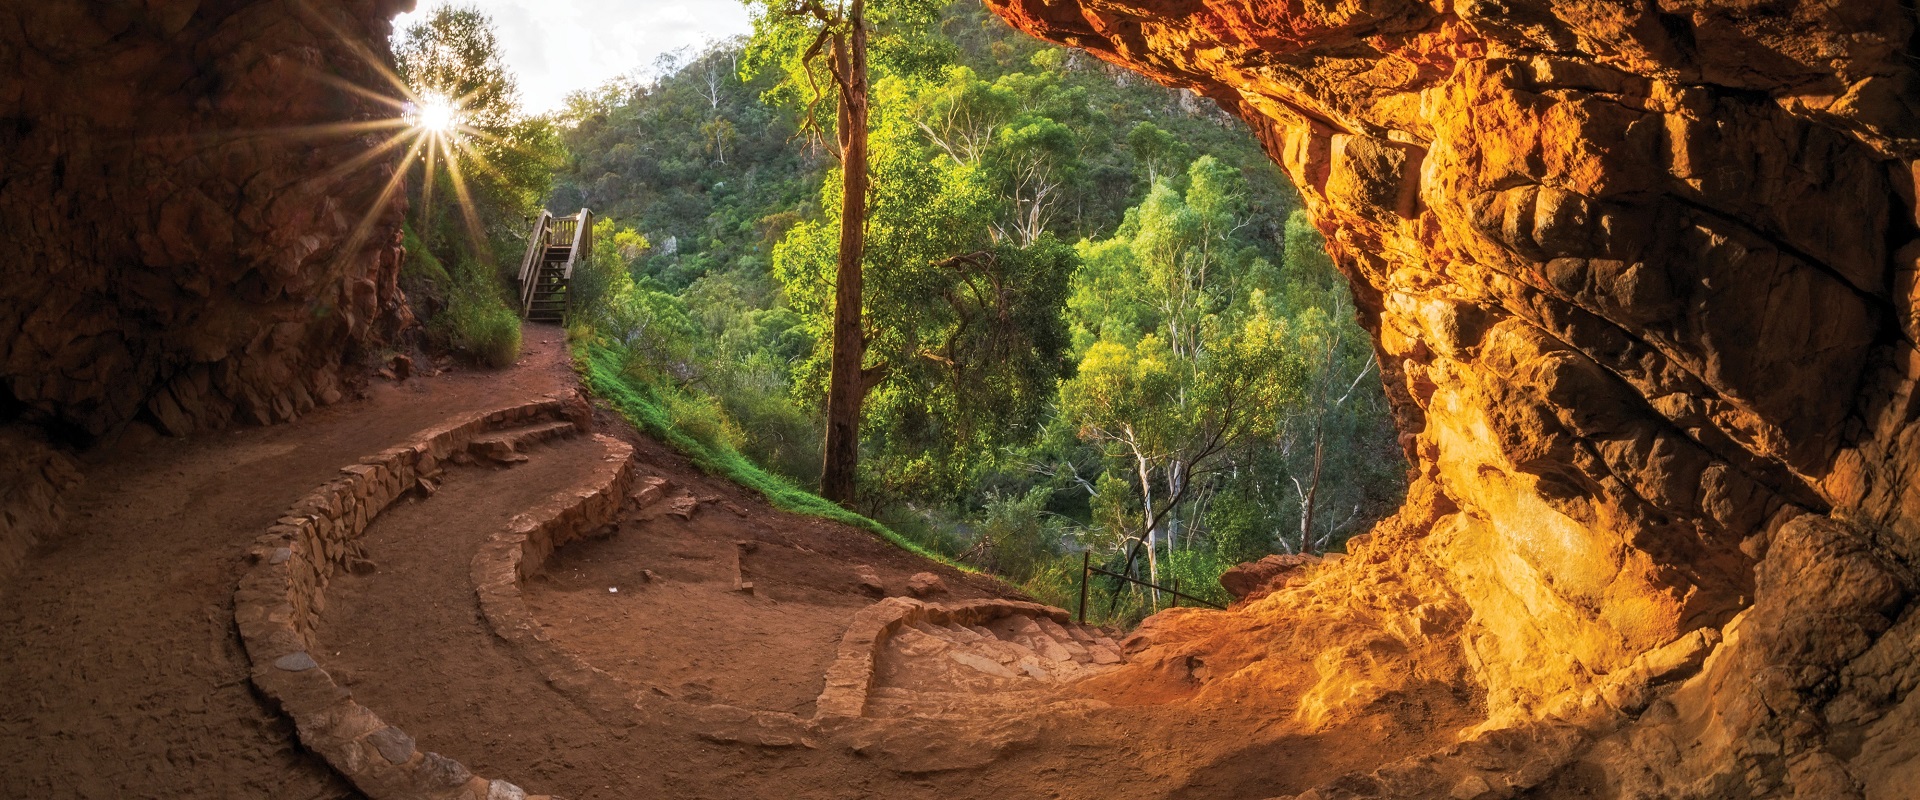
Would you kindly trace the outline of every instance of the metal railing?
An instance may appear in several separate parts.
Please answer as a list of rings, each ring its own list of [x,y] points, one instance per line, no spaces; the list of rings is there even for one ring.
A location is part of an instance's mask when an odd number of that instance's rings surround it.
[[[1172,587],[1162,586],[1127,575],[1092,566],[1090,559],[1090,551],[1083,551],[1083,568],[1079,600],[1078,619],[1081,624],[1086,624],[1086,614],[1091,574],[1097,573],[1171,595],[1175,598],[1173,606],[1178,607],[1180,599],[1186,599],[1196,604],[1220,610],[1225,610],[1225,606],[1178,591],[1178,581],[1174,582]],[[1123,584],[1115,584],[1114,594],[1116,598]]]

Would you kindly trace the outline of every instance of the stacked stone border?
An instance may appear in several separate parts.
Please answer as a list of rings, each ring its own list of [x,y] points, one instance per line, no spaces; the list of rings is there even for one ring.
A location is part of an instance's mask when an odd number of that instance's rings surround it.
[[[614,519],[634,479],[630,445],[601,436],[610,453],[585,483],[588,488],[564,490],[527,512],[515,516],[504,531],[491,535],[471,559],[470,574],[483,615],[494,633],[516,649],[558,690],[605,723],[627,724],[626,706],[631,705],[614,677],[553,645],[538,625],[523,597],[522,584],[542,570],[547,559],[560,547],[583,538]]]
[[[905,597],[893,597],[878,602],[856,614],[841,640],[834,663],[827,669],[825,685],[815,704],[816,723],[863,717],[875,675],[878,658],[893,634],[902,627],[922,622],[934,625],[956,624],[964,626],[979,626],[1007,616],[1048,617],[1058,624],[1072,624],[1071,614],[1063,609],[1030,602],[988,599],[949,604],[932,604]]]
[[[657,723],[658,715],[671,714],[690,722],[702,738],[721,743],[747,743],[771,747],[813,746],[814,727],[807,721],[789,713],[748,709],[722,704],[700,704],[677,701],[633,686],[553,643],[541,630],[523,596],[524,581],[540,573],[549,557],[560,547],[607,529],[618,513],[636,478],[628,445],[608,439],[611,454],[587,484],[594,488],[561,492],[529,512],[515,517],[506,530],[489,537],[472,559],[470,573],[484,617],[495,634],[510,645],[558,691],[599,722],[618,728]]]
[[[844,633],[811,720],[788,713],[717,704],[686,703],[633,686],[558,646],[540,629],[523,596],[523,582],[540,572],[547,558],[560,547],[585,537],[601,527],[602,513],[613,516],[635,477],[625,457],[620,464],[597,473],[592,485],[611,487],[608,493],[563,494],[513,521],[507,530],[490,538],[473,559],[471,571],[483,614],[498,637],[512,645],[556,689],[602,723],[617,726],[656,724],[659,715],[672,715],[692,723],[701,738],[720,743],[746,743],[769,747],[816,746],[816,736],[863,716],[879,654],[895,630],[914,623],[981,625],[1010,615],[1045,616],[1063,625],[1072,623],[1066,610],[1028,602],[985,599],[941,606],[902,596],[880,601],[856,613]],[[574,515],[583,515],[584,522],[567,522]]]
[[[363,551],[359,539],[373,519],[393,502],[441,472],[441,466],[488,432],[545,421],[568,420],[577,432],[587,430],[591,411],[578,393],[568,397],[537,401],[479,414],[424,431],[409,442],[362,459],[294,505],[250,548],[251,565],[242,576],[235,594],[235,620],[252,666],[251,682],[294,721],[300,740],[369,797],[382,800],[530,800],[522,789],[504,780],[479,778],[456,760],[418,749],[413,738],[364,707],[317,662],[313,654],[315,620],[325,606],[325,590],[332,577]]]

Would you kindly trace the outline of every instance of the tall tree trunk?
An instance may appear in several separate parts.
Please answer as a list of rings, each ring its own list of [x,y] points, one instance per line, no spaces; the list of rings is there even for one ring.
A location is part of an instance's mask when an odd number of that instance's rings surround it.
[[[1324,446],[1324,425],[1316,435],[1312,477],[1304,504],[1302,520],[1301,547],[1301,555],[1313,555],[1314,539],[1311,531],[1316,510],[1317,491],[1322,471]]]
[[[863,367],[866,345],[862,322],[864,231],[869,180],[867,151],[868,129],[867,32],[864,25],[863,0],[854,0],[849,11],[847,32],[833,36],[832,61],[839,80],[838,139],[842,156],[843,192],[840,235],[821,490],[822,497],[845,506],[854,502],[862,407],[869,386]]]
[[[1322,472],[1325,431],[1328,413],[1329,386],[1332,378],[1333,355],[1338,341],[1338,335],[1328,340],[1319,394],[1319,405],[1315,429],[1315,446],[1312,477],[1304,504],[1301,526],[1301,554],[1312,555],[1314,546],[1312,527],[1316,509],[1317,492]]]
[[[1160,601],[1157,572],[1156,535],[1160,522],[1155,513],[1147,460],[1137,449],[1135,452],[1139,478],[1143,494],[1143,507],[1145,527],[1144,543],[1147,554],[1150,590],[1153,607],[1157,610]]]

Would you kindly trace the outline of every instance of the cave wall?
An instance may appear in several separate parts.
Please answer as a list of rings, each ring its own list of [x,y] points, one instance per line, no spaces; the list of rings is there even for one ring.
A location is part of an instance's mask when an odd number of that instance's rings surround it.
[[[1295,182],[1353,289],[1417,476],[1407,509],[1354,551],[1318,595],[1283,593],[1242,615],[1298,609],[1328,606],[1327,586],[1406,586],[1404,601],[1369,600],[1376,627],[1408,654],[1438,653],[1423,631],[1441,630],[1484,697],[1490,728],[1572,718],[1657,650],[1679,641],[1716,643],[1696,676],[1669,690],[1661,716],[1635,701],[1614,706],[1581,752],[1620,797],[1883,796],[1908,782],[1920,712],[1908,708],[1920,622],[1909,607],[1920,546],[1920,396],[1919,230],[1914,201],[1920,142],[1920,59],[1913,10],[1890,0],[1609,4],[1558,0],[1295,0],[988,0],[1014,26],[1210,97],[1245,120]],[[1184,615],[1156,622],[1155,639],[1256,672],[1248,643],[1199,630],[1208,626],[1277,639],[1272,627]]]
[[[27,423],[71,444],[87,445],[137,420],[174,436],[233,423],[277,423],[343,396],[354,359],[389,341],[412,320],[397,286],[400,205],[376,203],[396,159],[360,159],[385,133],[338,126],[397,115],[395,109],[343,88],[347,84],[390,94],[389,19],[411,0],[149,0],[140,3],[86,0],[0,5],[0,359],[0,422]]]

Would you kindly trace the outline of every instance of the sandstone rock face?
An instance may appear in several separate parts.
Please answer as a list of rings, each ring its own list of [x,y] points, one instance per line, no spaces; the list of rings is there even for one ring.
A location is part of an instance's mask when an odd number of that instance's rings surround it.
[[[1262,598],[1292,578],[1298,576],[1303,568],[1321,562],[1320,558],[1311,555],[1297,554],[1273,554],[1254,562],[1238,565],[1223,572],[1218,580],[1221,586],[1237,601]]]
[[[1272,676],[1271,687],[1308,686],[1302,718],[1337,717],[1329,703],[1359,704],[1416,683],[1463,679],[1482,691],[1490,726],[1578,725],[1578,736],[1554,738],[1558,775],[1601,775],[1610,797],[1905,796],[1920,728],[1912,567],[1920,553],[1920,351],[1920,221],[1914,202],[1920,155],[1920,80],[1913,11],[1897,2],[1597,4],[1560,0],[1449,3],[1228,0],[988,0],[1012,24],[1211,98],[1246,121],[1296,183],[1352,286],[1419,478],[1403,511],[1321,576],[1223,617],[1189,612],[1155,626],[1147,651],[1198,659],[1247,686],[1249,670],[1293,647],[1403,652],[1401,673],[1367,668],[1360,690]],[[1645,670],[1648,654],[1707,633],[1713,645],[1701,665]],[[1506,785],[1557,796],[1541,769]]]
[[[394,158],[356,159],[381,138],[351,124],[396,116],[395,109],[341,88],[343,83],[393,93],[382,75],[389,21],[401,0],[307,3],[158,0],[134,4],[86,2],[10,3],[0,10],[0,241],[0,422],[24,418],[82,444],[137,418],[173,435],[229,423],[281,421],[341,396],[342,363],[406,326],[411,318],[397,287],[399,208],[374,211]]]
[[[76,463],[34,433],[18,427],[0,427],[0,452],[7,455],[0,462],[0,588],[4,586],[34,545],[59,528],[67,511],[60,501],[62,494],[76,487],[82,480]]]

